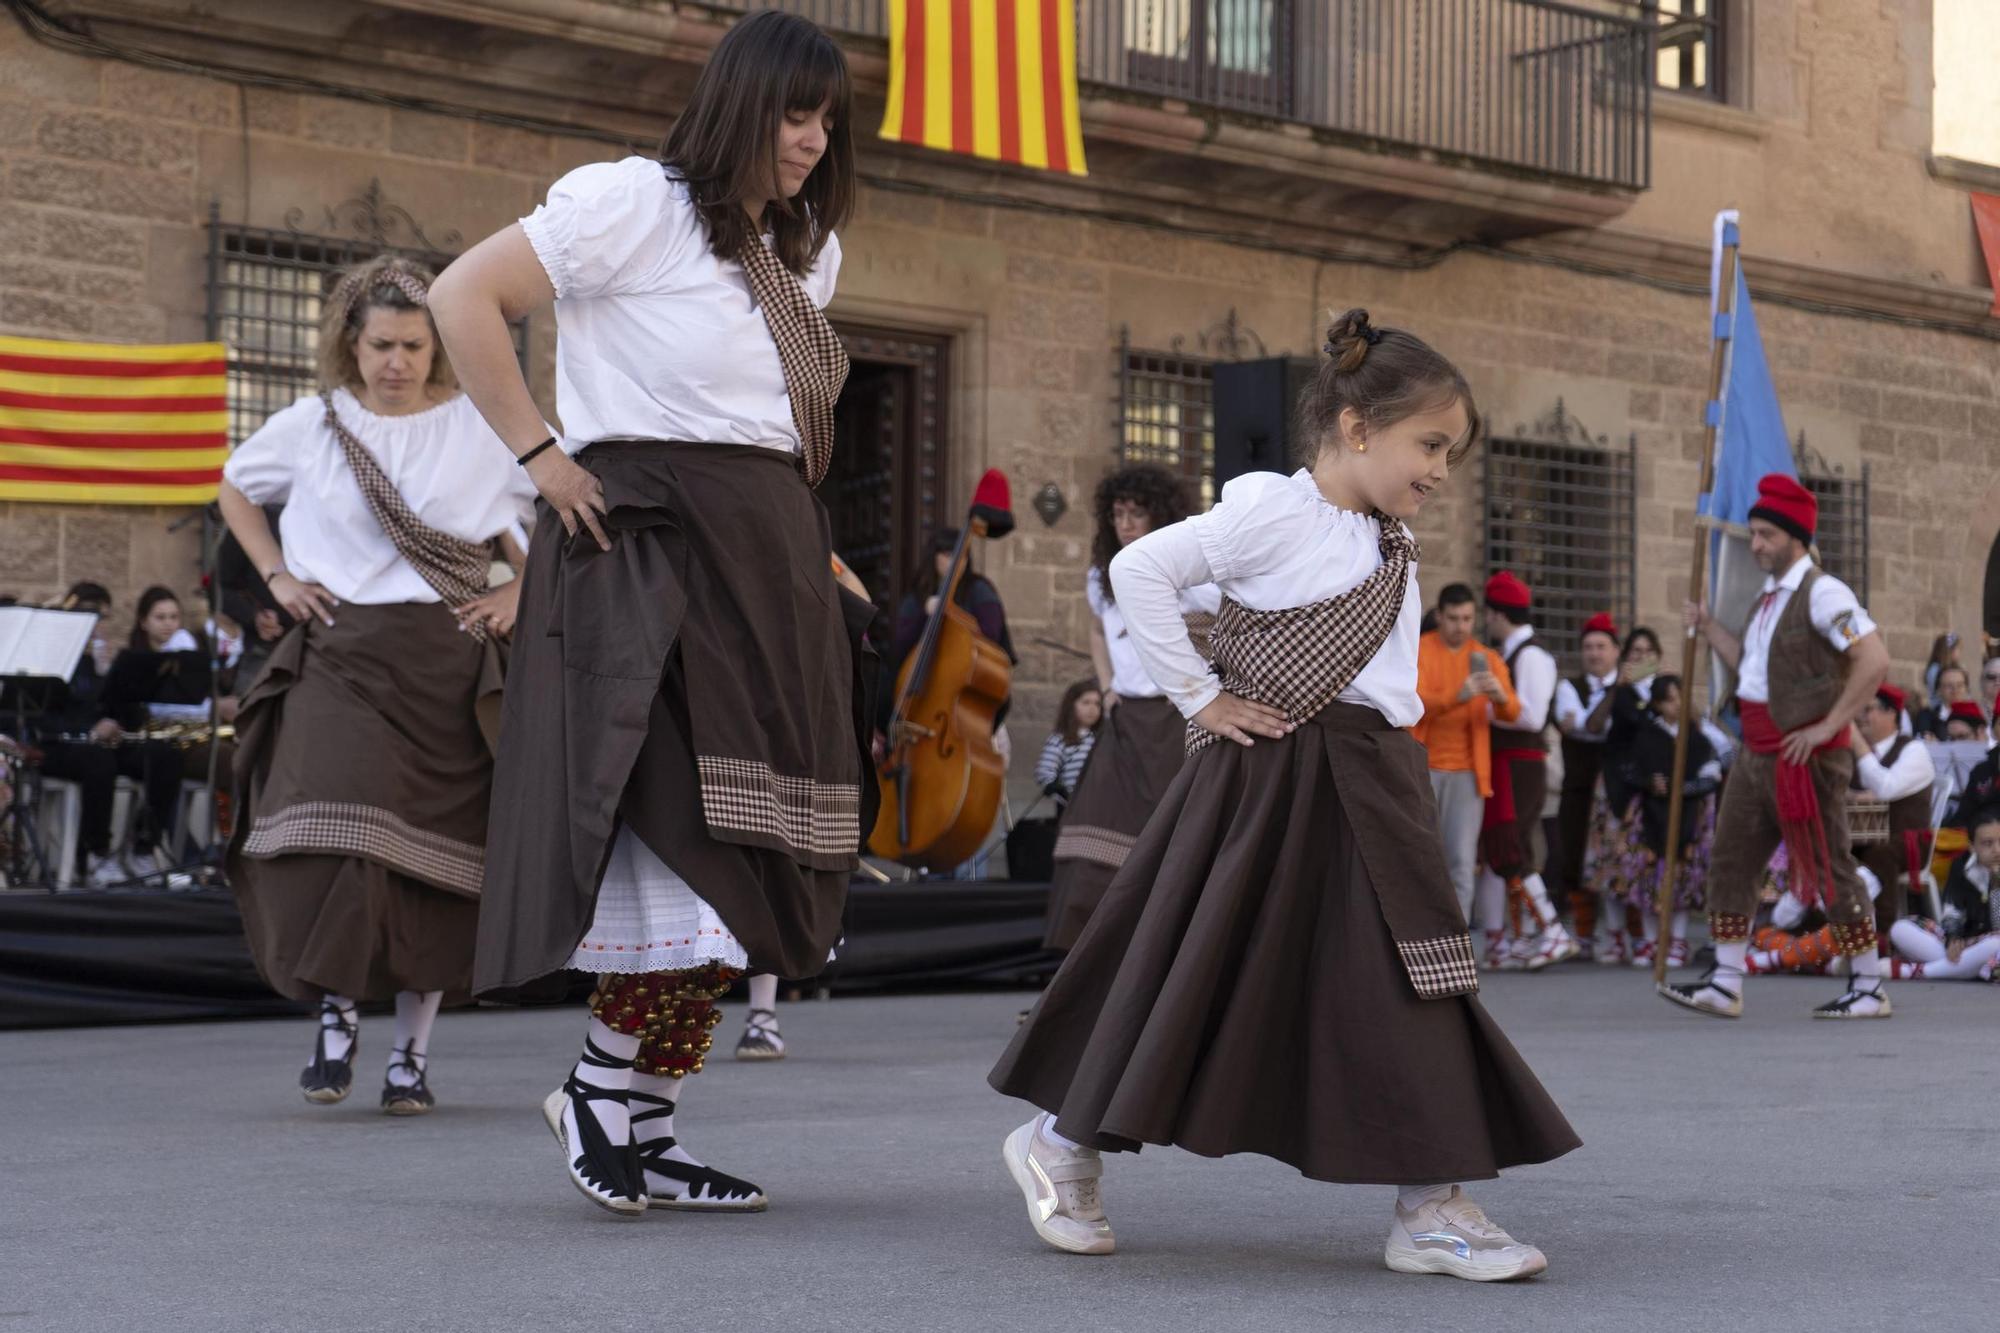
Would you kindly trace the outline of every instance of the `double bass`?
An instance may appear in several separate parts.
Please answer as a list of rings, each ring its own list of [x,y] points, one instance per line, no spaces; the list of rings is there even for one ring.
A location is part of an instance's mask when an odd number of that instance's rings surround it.
[[[921,638],[899,670],[892,717],[879,767],[881,807],[868,847],[874,855],[916,866],[955,866],[973,857],[991,832],[1002,796],[1006,764],[993,743],[994,724],[1011,691],[1011,663],[1004,648],[981,635],[974,617],[955,601],[967,569],[970,540],[1002,537],[1013,529],[1007,480],[999,470],[989,470],[980,482]]]

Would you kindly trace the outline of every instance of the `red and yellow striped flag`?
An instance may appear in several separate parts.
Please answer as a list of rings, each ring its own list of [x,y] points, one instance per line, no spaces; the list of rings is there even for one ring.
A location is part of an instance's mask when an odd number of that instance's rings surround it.
[[[228,450],[224,345],[217,343],[148,346],[78,343],[0,336],[0,499],[106,504],[202,504],[214,499]]]
[[[1079,112],[1074,0],[889,0],[891,45],[890,84],[881,138],[1080,176],[1086,174]]]

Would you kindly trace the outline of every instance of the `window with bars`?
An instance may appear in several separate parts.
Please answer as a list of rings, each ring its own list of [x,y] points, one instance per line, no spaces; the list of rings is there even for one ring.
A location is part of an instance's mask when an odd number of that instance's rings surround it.
[[[397,253],[439,272],[454,257],[450,254],[289,231],[223,226],[212,222],[208,315],[211,335],[228,345],[227,405],[231,445],[239,444],[258,429],[271,414],[317,388],[316,366],[322,305],[342,269],[384,253]],[[512,326],[517,354],[525,362],[527,328],[525,320]]]
[[[1816,498],[1819,506],[1815,542],[1823,569],[1848,584],[1865,607],[1868,601],[1868,547],[1869,469],[1864,465],[1859,478],[1851,478],[1830,469],[1801,466],[1800,481]]]
[[[1609,612],[1623,626],[1633,622],[1635,572],[1635,440],[1622,451],[1591,444],[1493,438],[1482,451],[1484,470],[1484,568],[1486,574],[1510,570],[1530,585],[1534,599],[1533,621],[1540,639],[1556,655],[1566,676],[1580,669],[1579,641],[1584,623],[1598,612]],[[1556,419],[1560,435],[1571,436],[1567,429],[1559,405]]]
[[[1185,479],[1200,511],[1212,505],[1215,493],[1215,440],[1213,410],[1213,359],[1139,350],[1122,346],[1120,368],[1119,456],[1122,463],[1157,463]]]
[[[1655,85],[1661,88],[1725,101],[1727,93],[1724,75],[1725,21],[1731,0],[1639,0],[1643,15],[1655,25]]]

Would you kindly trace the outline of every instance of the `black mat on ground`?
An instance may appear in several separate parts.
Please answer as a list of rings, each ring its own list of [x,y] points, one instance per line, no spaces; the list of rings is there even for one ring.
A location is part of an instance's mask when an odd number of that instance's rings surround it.
[[[225,892],[0,894],[0,1030],[294,1014],[301,1008],[267,990],[250,961],[233,899]],[[835,990],[875,990],[931,986],[1032,984],[1052,969],[1052,959],[1040,946],[1048,889],[1044,884],[944,881],[884,884],[857,881],[851,893],[845,943],[823,982]],[[560,985],[551,987],[550,999],[562,998]]]

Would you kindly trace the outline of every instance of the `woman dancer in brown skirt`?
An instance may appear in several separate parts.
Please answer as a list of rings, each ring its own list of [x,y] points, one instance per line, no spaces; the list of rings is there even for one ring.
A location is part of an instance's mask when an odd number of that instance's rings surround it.
[[[320,343],[322,390],[273,415],[226,463],[219,501],[228,525],[280,604],[298,619],[241,703],[236,770],[247,807],[231,847],[229,870],[258,968],[280,994],[320,1005],[315,1057],[299,1079],[307,1101],[333,1104],[349,1094],[358,1035],[356,1001],[395,999],[395,1035],[380,1104],[389,1114],[421,1114],[435,1103],[427,1082],[429,1033],[444,993],[469,991],[492,762],[474,710],[501,686],[496,641],[510,632],[519,583],[488,592],[493,543],[519,550],[534,495],[474,406],[456,391],[427,310],[428,270],[385,258],[346,272],[328,299]],[[275,537],[262,505],[285,504]]]
[[[1498,1281],[1543,1272],[1546,1258],[1488,1221],[1457,1183],[1564,1154],[1578,1138],[1480,1004],[1472,944],[1443,860],[1423,751],[1403,728],[1419,718],[1417,549],[1406,526],[1477,434],[1474,402],[1459,371],[1411,333],[1373,327],[1358,309],[1335,322],[1305,410],[1315,456],[1295,475],[1253,474],[1231,482],[1214,511],[1141,539],[1118,556],[1111,570],[1138,651],[1187,717],[1189,758],[1048,991],[990,1077],[993,1087],[1044,1109],[1006,1139],[1003,1153],[1041,1239],[1068,1253],[1109,1254],[1115,1244],[1099,1198],[1100,1152],[1174,1143],[1207,1156],[1252,1151],[1280,1159],[1316,1180],[1400,1185],[1385,1257],[1392,1270]],[[1175,592],[1213,581],[1225,596],[1212,633],[1213,671],[1186,639]]]
[[[1185,519],[1191,508],[1184,483],[1160,466],[1142,464],[1124,467],[1102,479],[1093,499],[1096,528],[1085,593],[1092,616],[1091,655],[1102,692],[1102,718],[1090,760],[1061,818],[1054,853],[1055,864],[1044,945],[1062,951],[1073,946],[1182,762],[1184,721],[1141,659],[1112,591],[1108,570],[1114,557],[1135,539]],[[1220,594],[1213,586],[1183,590],[1177,598],[1191,635],[1202,636],[1220,603]]]
[[[582,1058],[543,1106],[573,1184],[600,1207],[635,1216],[650,1207],[755,1211],[766,1205],[759,1186],[704,1166],[677,1144],[672,1125],[684,1078],[702,1069],[721,997],[746,970],[798,977],[820,972],[838,935],[847,882],[872,815],[863,788],[871,730],[859,681],[870,669],[858,641],[874,610],[835,585],[828,515],[811,490],[825,474],[846,357],[824,314],[840,265],[835,232],[854,197],[849,81],[840,49],[809,21],[768,10],[741,20],[720,42],[657,159],[634,157],[572,171],[529,218],[479,244],[441,278],[437,300],[441,328],[468,389],[547,500],[530,554],[504,719],[475,976],[477,992],[498,995],[568,966],[599,976]],[[558,328],[557,409],[567,432],[560,449],[545,434],[512,351],[504,320],[553,301]]]

